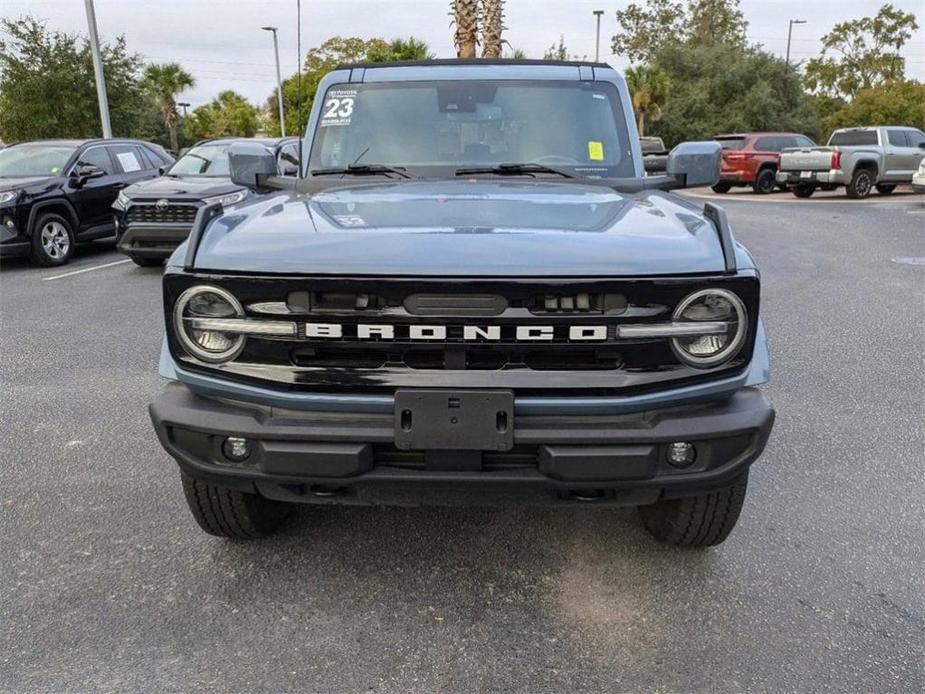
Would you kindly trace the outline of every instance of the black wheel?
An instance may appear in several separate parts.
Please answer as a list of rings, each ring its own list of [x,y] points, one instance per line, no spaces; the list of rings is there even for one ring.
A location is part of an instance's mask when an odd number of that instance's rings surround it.
[[[754,192],[760,194],[768,194],[774,191],[776,184],[776,174],[774,170],[770,168],[766,168],[759,171],[753,187]]]
[[[215,536],[239,539],[252,539],[266,536],[274,532],[290,514],[292,509],[290,504],[264,498],[255,494],[251,494],[212,485],[189,477],[181,472],[184,492],[188,506],[199,526],[206,532]]]
[[[810,185],[797,185],[791,189],[794,195],[799,198],[808,198],[812,196],[815,191],[815,187]]]
[[[747,471],[728,486],[688,498],[659,501],[654,504],[640,507],[639,512],[645,528],[659,541],[670,545],[694,547],[706,547],[722,543],[732,531],[740,514],[746,494],[748,474]]]
[[[74,237],[70,222],[62,216],[52,213],[47,213],[39,216],[36,221],[32,233],[32,245],[29,258],[34,264],[47,267],[63,265],[67,262],[73,253],[74,245]]]
[[[138,257],[134,256],[130,256],[133,262],[140,267],[156,267],[161,266],[165,263],[165,258]]]
[[[877,184],[876,189],[880,194],[887,195],[892,194],[896,187],[896,184]]]
[[[850,182],[847,187],[847,197],[854,199],[863,199],[869,196],[873,187],[874,178],[872,172],[867,169],[859,168],[854,173]]]
[[[712,186],[712,190],[716,193],[720,194],[724,194],[728,192],[731,188],[731,184],[724,182],[720,182]]]

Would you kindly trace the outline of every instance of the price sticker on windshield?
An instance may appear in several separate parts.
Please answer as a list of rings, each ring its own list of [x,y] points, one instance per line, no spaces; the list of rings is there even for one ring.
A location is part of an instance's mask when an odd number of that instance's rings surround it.
[[[604,157],[603,143],[599,141],[588,141],[588,156],[590,161],[603,161]]]
[[[334,89],[328,91],[322,108],[322,115],[318,127],[343,126],[351,125],[357,93],[357,89]]]

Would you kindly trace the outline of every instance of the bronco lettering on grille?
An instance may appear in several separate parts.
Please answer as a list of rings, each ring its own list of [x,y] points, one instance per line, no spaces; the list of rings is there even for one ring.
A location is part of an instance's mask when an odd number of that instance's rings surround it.
[[[426,341],[491,342],[509,341],[518,342],[538,342],[560,340],[575,342],[605,341],[609,338],[607,325],[554,326],[550,325],[466,325],[414,324],[406,325],[376,324],[306,323],[304,333],[307,339],[341,339],[386,341],[391,340]]]

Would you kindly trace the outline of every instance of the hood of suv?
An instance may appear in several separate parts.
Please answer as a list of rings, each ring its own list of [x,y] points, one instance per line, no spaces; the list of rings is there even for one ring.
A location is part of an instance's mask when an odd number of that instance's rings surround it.
[[[125,189],[125,195],[134,200],[157,199],[173,199],[196,200],[234,192],[241,189],[240,185],[234,184],[229,178],[201,176],[177,177],[163,176],[133,184]]]
[[[58,176],[40,176],[34,177],[0,178],[0,192],[15,190],[40,191],[52,188],[60,185],[63,179]]]
[[[256,197],[235,207],[212,223],[198,250],[196,267],[208,270],[263,273],[364,276],[587,277],[665,275],[721,272],[725,266],[716,230],[694,205],[674,195],[656,192],[628,195],[603,187],[573,183],[526,180],[480,180],[364,182],[328,190],[309,197],[286,193]]]

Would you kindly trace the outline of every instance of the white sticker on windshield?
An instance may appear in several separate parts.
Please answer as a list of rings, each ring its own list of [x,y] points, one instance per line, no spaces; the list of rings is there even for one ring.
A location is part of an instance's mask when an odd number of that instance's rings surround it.
[[[141,170],[141,166],[133,152],[125,152],[123,153],[117,153],[117,157],[124,172],[127,173]]]
[[[350,125],[354,109],[357,93],[357,89],[335,89],[328,91],[322,109],[322,113],[319,127],[338,126]]]

